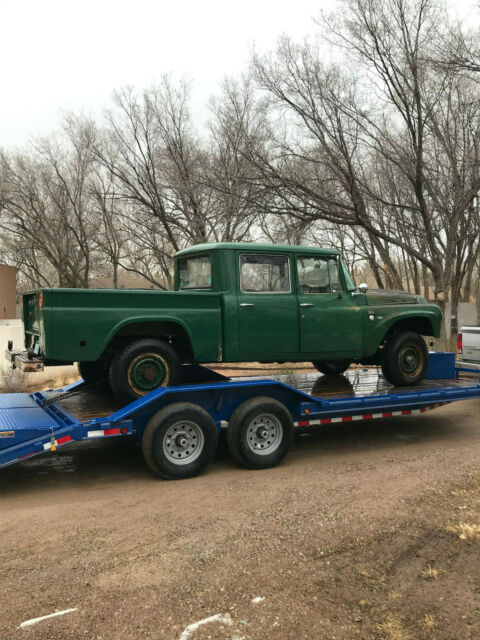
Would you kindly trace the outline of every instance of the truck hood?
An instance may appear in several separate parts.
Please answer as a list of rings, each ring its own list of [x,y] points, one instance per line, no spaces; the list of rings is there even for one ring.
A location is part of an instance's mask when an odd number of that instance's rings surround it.
[[[408,304],[424,303],[427,301],[421,296],[404,291],[396,290],[370,289],[366,293],[367,302],[370,306]]]

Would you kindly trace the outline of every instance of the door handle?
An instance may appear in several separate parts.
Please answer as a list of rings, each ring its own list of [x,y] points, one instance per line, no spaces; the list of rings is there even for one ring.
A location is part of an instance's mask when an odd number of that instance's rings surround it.
[[[240,303],[240,307],[254,307],[254,304],[252,303]]]
[[[302,308],[308,307],[312,307],[314,306],[313,303],[300,303],[300,307],[304,307]]]

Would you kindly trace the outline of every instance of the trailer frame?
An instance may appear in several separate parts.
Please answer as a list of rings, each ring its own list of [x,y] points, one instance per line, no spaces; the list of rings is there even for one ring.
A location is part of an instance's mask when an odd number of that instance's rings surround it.
[[[247,433],[240,423],[248,412],[257,407],[257,414],[267,416],[260,420],[259,440],[269,427],[273,430],[277,421],[279,431],[292,440],[293,429],[342,422],[348,422],[421,413],[451,402],[480,397],[480,378],[478,369],[456,368],[453,376],[445,379],[435,387],[408,389],[349,397],[338,397],[313,396],[284,382],[268,378],[244,379],[230,379],[202,367],[195,369],[189,365],[189,377],[203,378],[202,382],[159,388],[107,416],[81,420],[64,409],[55,399],[55,394],[78,393],[87,386],[81,380],[59,390],[45,392],[0,394],[0,468],[8,466],[79,441],[135,435],[138,445],[145,447],[145,432],[149,432],[150,447],[160,447],[156,432],[159,423],[172,413],[172,407],[188,412],[198,409],[199,423],[204,424],[208,416],[217,434],[226,428],[230,448],[237,459],[245,466],[257,468],[276,465],[287,451],[272,456],[261,450],[249,452],[247,447],[240,451],[241,439]],[[211,458],[189,468],[187,463],[179,459],[177,475],[175,464],[165,469],[159,453],[152,463],[152,453],[144,450],[144,455],[150,467],[157,473],[166,477],[188,477],[202,471]],[[208,423],[201,435],[213,439]],[[262,400],[264,408],[269,403],[270,409],[261,414]],[[164,428],[161,433],[164,443],[168,437]],[[462,387],[455,383],[459,380],[465,381]],[[466,381],[465,374],[473,377]],[[216,441],[211,443],[211,447],[216,447]],[[286,451],[290,443],[285,442]]]

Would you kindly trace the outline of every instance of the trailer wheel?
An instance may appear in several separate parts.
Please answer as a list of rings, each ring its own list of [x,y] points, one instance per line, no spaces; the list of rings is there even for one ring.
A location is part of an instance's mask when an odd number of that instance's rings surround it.
[[[400,332],[391,336],[387,341],[384,350],[382,365],[382,370],[385,377],[388,381],[397,386],[406,386],[418,384],[425,376],[428,366],[428,350],[425,342],[421,336],[413,332]]]
[[[152,416],[148,422],[142,438],[142,451],[148,466],[154,473],[166,479],[181,479],[195,476],[202,472],[215,455],[218,441],[218,433],[214,421],[208,412],[199,406],[192,403],[176,403],[162,409]]]
[[[109,378],[111,387],[115,395],[122,401],[133,401],[157,388],[176,384],[181,376],[181,363],[174,349],[164,341],[156,339],[147,338],[137,340],[131,343],[115,355],[110,366]]]
[[[350,365],[350,361],[346,360],[341,360],[337,361],[313,361],[312,364],[317,370],[325,375],[330,376],[337,376],[342,374],[348,369]]]
[[[236,460],[245,467],[252,469],[260,469],[275,466],[284,458],[291,446],[294,434],[292,418],[289,412],[281,402],[267,397],[248,399],[236,409],[230,419],[227,431],[227,440],[230,451]]]

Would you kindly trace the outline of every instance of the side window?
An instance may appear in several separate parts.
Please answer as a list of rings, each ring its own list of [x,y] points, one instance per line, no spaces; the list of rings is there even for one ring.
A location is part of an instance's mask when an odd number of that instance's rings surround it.
[[[340,280],[338,261],[334,258],[322,257],[297,257],[297,267],[300,293],[330,293],[343,291]]]
[[[240,288],[243,293],[288,293],[291,289],[290,284],[289,257],[277,255],[245,254],[240,256]]]
[[[179,282],[179,290],[196,289],[211,289],[212,284],[211,271],[211,260],[209,255],[191,257],[178,260]]]

